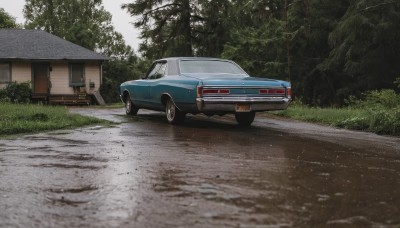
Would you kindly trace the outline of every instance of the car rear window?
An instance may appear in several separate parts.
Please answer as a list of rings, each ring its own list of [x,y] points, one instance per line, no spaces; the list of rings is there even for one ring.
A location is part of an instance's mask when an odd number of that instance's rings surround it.
[[[236,65],[232,63],[227,61],[209,60],[182,60],[180,63],[180,69],[181,73],[198,73],[203,74],[201,73],[218,74],[242,74],[240,75],[246,74],[241,68]]]

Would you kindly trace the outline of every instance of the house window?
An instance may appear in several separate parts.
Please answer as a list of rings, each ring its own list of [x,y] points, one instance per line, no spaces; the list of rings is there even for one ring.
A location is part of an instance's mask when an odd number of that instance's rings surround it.
[[[79,87],[85,86],[85,65],[82,63],[70,63],[69,71],[70,75],[70,86]]]
[[[0,83],[7,83],[11,82],[11,70],[10,63],[0,63]]]

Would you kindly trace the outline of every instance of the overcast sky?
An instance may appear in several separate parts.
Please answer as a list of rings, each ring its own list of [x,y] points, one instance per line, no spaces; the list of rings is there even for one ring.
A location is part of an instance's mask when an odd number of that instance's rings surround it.
[[[133,47],[136,53],[140,41],[137,37],[139,36],[139,31],[131,24],[134,20],[127,12],[121,9],[121,4],[133,2],[133,0],[103,0],[103,4],[106,10],[112,14],[112,20],[116,30],[122,34],[127,44]],[[25,20],[23,16],[22,10],[26,0],[0,0],[0,8],[4,8],[4,10],[12,16],[16,18],[17,23],[23,24]]]

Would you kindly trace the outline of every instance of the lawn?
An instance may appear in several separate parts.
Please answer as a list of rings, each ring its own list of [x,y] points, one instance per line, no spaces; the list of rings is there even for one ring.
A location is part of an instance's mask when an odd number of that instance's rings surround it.
[[[270,114],[287,118],[295,119],[309,122],[318,123],[335,127],[372,132],[379,134],[398,136],[400,135],[400,108],[376,108],[372,107],[368,108],[355,107],[337,108],[319,108],[309,107],[302,105],[295,104],[290,106],[287,110],[282,111],[268,112]]]
[[[109,124],[110,122],[91,117],[83,116],[70,113],[67,108],[59,106],[48,106],[33,104],[20,104],[0,103],[0,136],[4,136],[9,135],[25,133],[31,133],[62,129],[70,129],[88,125],[99,124]]]

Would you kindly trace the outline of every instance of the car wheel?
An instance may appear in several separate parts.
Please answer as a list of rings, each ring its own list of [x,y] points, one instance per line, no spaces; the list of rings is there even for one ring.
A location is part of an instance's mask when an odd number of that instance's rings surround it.
[[[137,113],[139,109],[139,108],[134,105],[131,100],[130,96],[128,95],[125,102],[125,110],[127,115],[137,115]]]
[[[185,117],[185,113],[182,112],[177,108],[172,100],[173,99],[168,99],[166,105],[166,113],[167,121],[172,124],[182,123],[184,121]]]
[[[241,113],[241,112],[239,113],[235,113],[235,118],[239,125],[242,126],[250,126],[254,120],[255,118],[255,112],[247,112]]]

